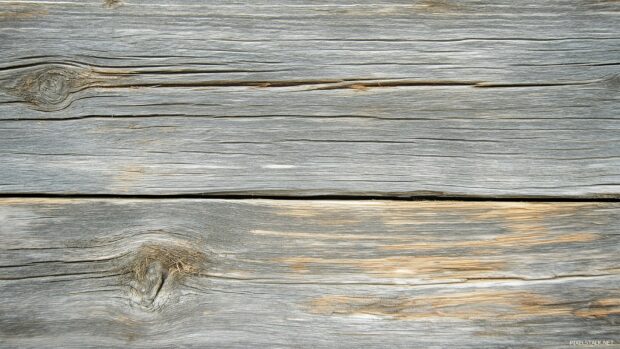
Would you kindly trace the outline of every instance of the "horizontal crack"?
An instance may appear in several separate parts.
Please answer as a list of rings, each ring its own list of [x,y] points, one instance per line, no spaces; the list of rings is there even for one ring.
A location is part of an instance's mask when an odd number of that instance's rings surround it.
[[[512,277],[464,278],[453,281],[429,282],[405,284],[390,282],[368,282],[362,281],[340,282],[336,281],[332,282],[326,281],[303,281],[299,280],[291,281],[278,281],[274,279],[264,278],[241,278],[205,273],[199,275],[202,277],[237,282],[244,282],[261,284],[280,285],[318,285],[341,286],[352,286],[356,285],[377,286],[414,287],[431,287],[460,284],[460,285],[484,282],[491,282],[495,283],[502,282],[521,282],[526,283],[530,282],[539,283],[562,280],[576,280],[611,277],[616,277],[618,274],[569,274],[538,278],[516,277]]]
[[[533,196],[526,195],[494,196],[459,195],[447,193],[428,193],[424,194],[408,193],[388,193],[358,194],[354,193],[340,194],[314,194],[301,191],[264,191],[260,192],[223,192],[201,193],[153,194],[138,194],[86,193],[0,193],[0,198],[55,198],[78,199],[206,199],[229,200],[257,200],[261,199],[268,200],[334,200],[347,201],[370,200],[397,201],[468,201],[483,202],[487,201],[508,202],[518,201],[525,202],[620,202],[620,194],[605,194],[589,196]]]
[[[620,85],[620,79],[618,75],[607,76],[600,79],[577,81],[519,82],[499,82],[456,80],[361,77],[330,79],[323,78],[315,79],[261,80],[220,80],[172,81],[166,78],[144,81],[146,75],[164,76],[168,75],[234,72],[246,72],[232,70],[218,71],[190,70],[186,71],[144,70],[133,70],[105,69],[69,62],[64,64],[57,63],[25,65],[13,73],[10,68],[0,68],[0,88],[30,104],[32,108],[44,111],[60,111],[70,106],[78,93],[88,89],[141,88],[251,87],[264,88],[295,87],[307,87],[306,91],[321,90],[348,89],[365,90],[371,88],[403,87],[464,86],[479,88],[513,88],[598,84],[615,89]],[[21,68],[28,70],[22,73]]]
[[[369,88],[394,87],[419,86],[475,86],[481,83],[480,81],[468,81],[446,80],[387,80],[365,81],[361,81],[357,81],[335,84],[334,85],[315,88],[314,90],[322,90],[345,89],[349,88],[352,89],[357,89],[361,90]]]
[[[562,82],[534,83],[504,83],[482,82],[478,83],[473,86],[479,88],[508,88],[531,87],[541,87],[560,86],[564,86],[585,85],[600,82],[600,80],[594,80],[590,81],[584,81]]]

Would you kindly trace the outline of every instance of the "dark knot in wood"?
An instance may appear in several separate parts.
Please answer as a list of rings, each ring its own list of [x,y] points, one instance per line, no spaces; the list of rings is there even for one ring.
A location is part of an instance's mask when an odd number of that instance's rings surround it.
[[[130,290],[132,304],[136,304],[146,309],[153,310],[160,309],[174,294],[179,282],[187,277],[198,275],[206,269],[207,258],[205,253],[186,244],[173,245],[153,243],[142,245],[129,262],[122,268]]]
[[[36,108],[41,110],[48,111],[59,110],[63,108],[67,105],[67,100],[71,93],[82,86],[87,84],[82,73],[76,68],[57,65],[51,65],[31,72],[23,78],[22,78],[17,87],[17,94]]]
[[[123,1],[121,0],[104,0],[103,2],[103,6],[107,8],[114,9],[119,7],[123,5]]]

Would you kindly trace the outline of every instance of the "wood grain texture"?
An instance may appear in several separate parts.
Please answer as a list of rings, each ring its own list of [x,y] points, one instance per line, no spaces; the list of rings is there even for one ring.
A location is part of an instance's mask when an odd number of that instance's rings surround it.
[[[220,1],[69,1],[0,1],[0,161],[0,193],[170,194],[223,193],[290,195],[332,194],[357,195],[440,195],[506,197],[620,197],[618,131],[620,26],[618,1],[448,1],[341,1],[337,2],[261,1],[243,4]]]
[[[494,1],[482,0],[343,0],[337,1],[257,0],[247,4],[232,1],[104,0],[0,1],[0,197],[0,322],[0,348],[249,348],[562,348],[592,340],[620,346],[620,266],[619,244],[620,202],[603,202],[238,200],[168,199],[156,195],[223,194],[289,196],[324,195],[620,198],[620,70],[620,2],[599,0]],[[50,194],[85,196],[154,195],[153,199],[49,198]]]
[[[620,284],[618,256],[620,205],[616,203],[582,203],[330,201],[43,199],[12,198],[0,200],[0,293],[0,346],[9,348],[180,347],[245,348],[249,347],[378,348],[567,348],[571,340],[605,340],[619,342]]]

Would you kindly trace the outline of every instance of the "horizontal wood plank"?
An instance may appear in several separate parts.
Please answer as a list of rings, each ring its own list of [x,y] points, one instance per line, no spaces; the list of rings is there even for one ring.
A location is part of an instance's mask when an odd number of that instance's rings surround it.
[[[618,53],[620,49],[618,1],[451,1],[341,1],[337,2],[263,1],[241,4],[219,1],[70,1],[0,1],[0,193],[80,194],[176,194],[223,193],[285,195],[437,195],[511,197],[620,197],[618,134]]]
[[[137,69],[149,74],[151,81],[159,81],[163,72],[177,73],[177,77],[166,77],[167,81],[187,80],[185,73],[199,73],[192,80],[264,80],[369,78],[408,78],[461,80],[480,80],[498,82],[537,82],[585,80],[618,73],[618,3],[614,1],[582,0],[510,1],[467,0],[363,1],[314,2],[271,0],[240,4],[221,1],[197,2],[192,0],[168,1],[112,1],[115,6],[105,6],[109,1],[96,0],[2,2],[0,25],[7,40],[1,42],[2,67],[9,68],[68,60],[100,67],[116,67],[119,71]]]
[[[0,191],[5,193],[106,194],[215,194],[320,195],[324,194],[363,195],[452,195],[502,197],[521,196],[619,197],[620,191],[620,173],[619,120],[612,110],[603,111],[608,117],[580,115],[577,109],[573,114],[549,119],[546,110],[507,110],[488,112],[475,109],[462,111],[472,117],[461,118],[457,108],[446,112],[427,112],[425,117],[406,116],[403,100],[416,91],[397,90],[370,96],[347,95],[343,102],[350,101],[371,107],[375,102],[394,101],[389,109],[401,109],[403,119],[345,116],[319,117],[263,116],[259,117],[189,118],[183,116],[138,118],[92,118],[56,121],[0,121],[0,153],[3,164],[0,168]],[[440,88],[436,95],[428,91],[423,94],[438,97],[451,91]],[[347,107],[334,107],[354,111],[355,103]],[[284,92],[279,101],[285,103],[287,96]],[[508,101],[511,95],[507,93],[502,96]],[[540,117],[525,117],[529,113]]]
[[[571,341],[598,340],[620,343],[618,324],[620,313],[619,239],[620,205],[616,203],[443,202],[211,200],[136,200],[4,198],[0,200],[0,294],[0,341],[3,347],[38,348],[79,347],[196,347],[245,348],[249,347],[378,348],[420,347],[499,348],[513,347],[566,348]]]

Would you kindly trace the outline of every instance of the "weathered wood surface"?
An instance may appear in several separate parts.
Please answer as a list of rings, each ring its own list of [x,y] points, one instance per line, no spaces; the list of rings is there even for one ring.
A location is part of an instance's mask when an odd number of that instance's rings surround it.
[[[0,348],[186,347],[191,348],[566,348],[574,341],[598,340],[620,345],[619,202],[559,202],[219,200],[163,199],[160,194],[326,195],[429,196],[620,198],[620,2],[599,0],[495,1],[482,0],[346,1],[255,0],[249,5],[225,0],[0,1],[0,196],[0,276]],[[51,199],[48,194],[111,195],[155,195],[155,199]]]
[[[318,2],[310,4],[300,1],[256,1],[245,5],[210,0],[209,4],[187,1],[44,1],[0,2],[0,193],[170,194],[191,193],[264,193],[290,195],[325,194],[616,197],[620,196],[619,110],[620,4],[616,1],[362,1]]]
[[[2,347],[39,348],[141,347],[246,348],[251,347],[298,348],[566,348],[572,340],[606,340],[620,343],[620,281],[618,252],[620,207],[619,203],[579,203],[334,201],[43,199],[0,199],[0,293],[0,339]]]

